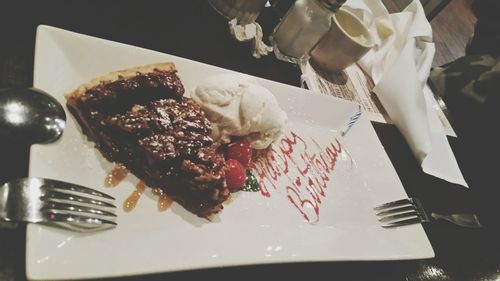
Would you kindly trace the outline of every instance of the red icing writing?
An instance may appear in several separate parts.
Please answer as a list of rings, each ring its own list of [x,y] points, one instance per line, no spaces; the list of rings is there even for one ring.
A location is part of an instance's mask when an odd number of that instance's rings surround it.
[[[250,168],[255,172],[259,181],[261,194],[266,197],[270,197],[273,190],[278,190],[277,182],[284,180],[286,195],[291,204],[297,209],[308,222],[314,223],[319,221],[320,215],[320,205],[323,199],[326,195],[325,191],[327,184],[331,179],[331,175],[335,168],[338,155],[342,152],[342,148],[338,138],[323,149],[315,140],[311,140],[315,147],[311,149],[303,138],[292,131],[287,135],[283,137],[275,147],[271,148],[270,156],[250,164]]]

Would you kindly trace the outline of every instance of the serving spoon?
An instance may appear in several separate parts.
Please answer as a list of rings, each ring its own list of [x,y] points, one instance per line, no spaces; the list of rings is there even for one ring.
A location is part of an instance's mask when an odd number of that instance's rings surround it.
[[[62,106],[57,100],[48,94],[38,89],[30,88],[9,88],[0,90],[0,136],[17,142],[18,141],[28,145],[35,144],[44,144],[53,142],[60,138],[65,127],[66,121],[66,115]]]

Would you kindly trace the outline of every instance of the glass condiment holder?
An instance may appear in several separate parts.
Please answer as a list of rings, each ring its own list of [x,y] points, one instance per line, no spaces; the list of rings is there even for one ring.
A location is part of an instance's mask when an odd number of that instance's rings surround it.
[[[250,23],[255,21],[264,7],[268,0],[208,0],[209,4],[220,14],[230,20],[236,18],[238,24],[243,25]]]
[[[339,9],[346,0],[297,0],[291,7],[277,26],[270,37],[273,47],[275,55],[278,59],[289,62],[299,64],[304,63],[309,58],[309,53],[324,34],[329,30],[333,13]]]

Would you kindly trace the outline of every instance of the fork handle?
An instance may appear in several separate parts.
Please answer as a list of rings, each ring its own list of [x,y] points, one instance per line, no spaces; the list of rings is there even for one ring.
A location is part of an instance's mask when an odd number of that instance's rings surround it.
[[[482,226],[479,221],[476,215],[474,214],[459,214],[443,215],[435,213],[432,213],[431,216],[435,219],[439,219],[448,221],[456,225],[465,227],[474,228],[481,228]]]

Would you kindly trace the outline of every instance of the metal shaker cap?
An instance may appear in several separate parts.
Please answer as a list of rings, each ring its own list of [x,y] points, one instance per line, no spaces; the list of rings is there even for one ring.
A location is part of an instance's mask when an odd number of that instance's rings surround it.
[[[347,1],[345,0],[321,0],[322,3],[330,10],[335,12],[336,11]]]

